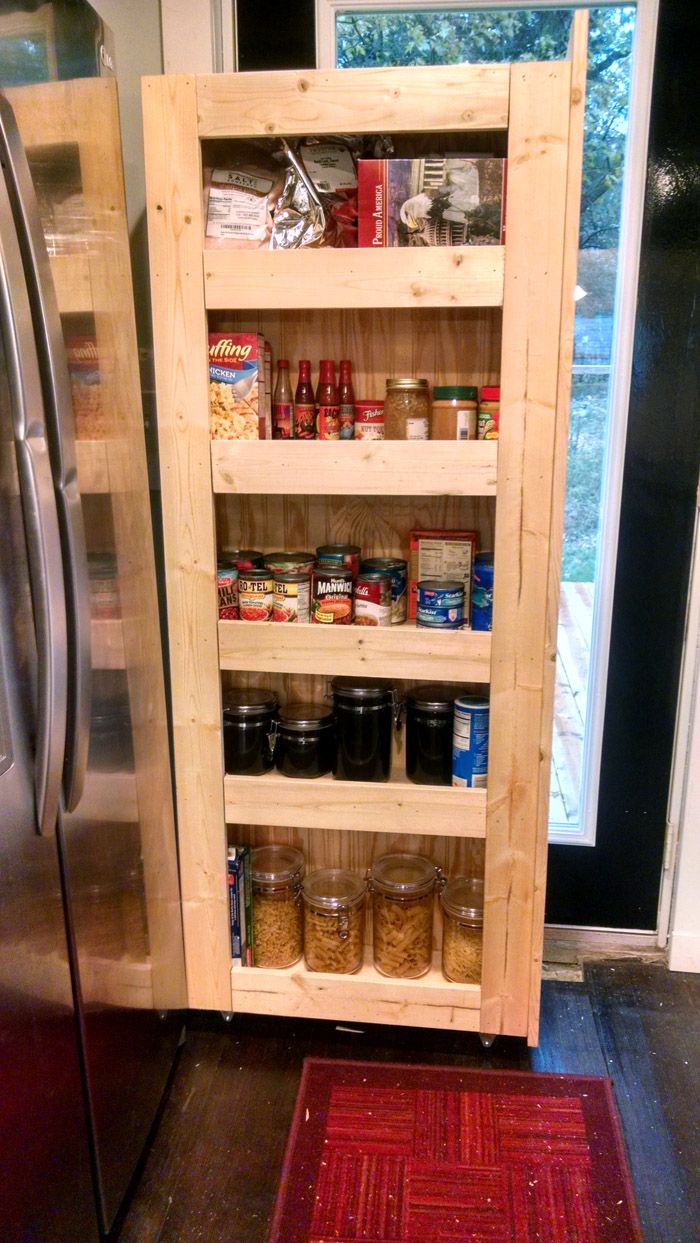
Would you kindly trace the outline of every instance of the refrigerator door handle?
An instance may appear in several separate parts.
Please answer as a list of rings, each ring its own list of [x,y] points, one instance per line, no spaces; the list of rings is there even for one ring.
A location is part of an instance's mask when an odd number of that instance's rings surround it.
[[[91,644],[89,579],[82,503],[78,486],[71,388],[58,306],[32,178],[14,114],[8,100],[0,93],[0,144],[24,265],[44,394],[45,421],[55,488],[63,558],[68,632],[68,694],[63,785],[65,810],[71,812],[77,805],[83,793],[87,765],[91,710]]]
[[[43,397],[22,260],[6,183],[0,174],[0,328],[4,342],[20,490],[29,563],[37,652],[37,696],[35,738],[35,778],[37,830],[44,835],[54,835],[59,807],[64,760],[67,699],[67,681],[65,593],[58,518],[50,458],[44,424]]]

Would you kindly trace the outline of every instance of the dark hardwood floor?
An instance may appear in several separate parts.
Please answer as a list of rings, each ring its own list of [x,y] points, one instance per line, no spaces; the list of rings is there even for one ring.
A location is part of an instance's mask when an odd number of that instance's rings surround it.
[[[671,974],[661,965],[623,959],[587,964],[583,983],[548,981],[543,987],[540,1047],[529,1051],[524,1041],[502,1038],[486,1053],[476,1036],[374,1026],[351,1033],[330,1023],[236,1016],[229,1026],[217,1015],[193,1014],[171,1089],[120,1230],[118,1243],[265,1243],[303,1060],[307,1056],[502,1067],[611,1076],[623,1127],[646,1243],[698,1243],[700,1235],[700,1087],[697,1070],[700,1053],[700,976]]]

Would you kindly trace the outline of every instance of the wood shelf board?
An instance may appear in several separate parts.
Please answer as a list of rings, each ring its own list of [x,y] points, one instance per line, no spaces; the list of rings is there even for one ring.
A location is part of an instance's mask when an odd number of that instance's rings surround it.
[[[93,669],[125,669],[125,658],[122,623],[120,619],[93,619],[91,623],[91,653]]]
[[[454,247],[324,249],[291,251],[204,249],[203,258],[206,307],[211,310],[319,309],[340,308],[501,307],[503,299],[505,247],[498,246],[464,246]]]
[[[109,467],[107,449],[107,442],[103,440],[76,440],[76,459],[78,478],[78,483],[81,493],[90,494],[103,494],[110,492]]]
[[[383,1023],[468,1031],[480,1031],[480,988],[475,985],[454,984],[444,979],[438,965],[434,965],[426,976],[416,980],[386,978],[366,963],[356,975],[337,975],[309,971],[301,962],[286,970],[244,968],[237,964],[232,965],[232,1009],[236,1011],[359,1022]]]
[[[263,137],[330,133],[443,132],[482,129],[507,129],[509,105],[509,64],[497,65],[283,71],[196,75],[196,84],[199,137]]]
[[[498,442],[494,441],[291,441],[232,441],[216,440],[211,442],[213,488],[217,493],[314,495],[419,496],[494,496],[496,491]]]
[[[83,314],[92,312],[93,304],[88,254],[76,254],[51,255],[50,264],[60,314]]]
[[[220,666],[222,670],[358,676],[371,674],[379,666],[384,677],[438,681],[488,682],[490,677],[491,633],[475,631],[437,631],[416,627],[415,623],[386,627],[261,624],[237,621],[218,621]]]
[[[262,776],[224,776],[224,792],[227,823],[374,832],[399,832],[403,834],[473,838],[485,838],[487,791],[412,784],[400,773],[387,782],[339,782],[329,775],[315,779],[292,779],[274,771]]]

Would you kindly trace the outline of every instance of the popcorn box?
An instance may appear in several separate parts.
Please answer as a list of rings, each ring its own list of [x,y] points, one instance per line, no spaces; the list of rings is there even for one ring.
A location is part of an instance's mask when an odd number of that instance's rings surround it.
[[[265,438],[264,407],[263,359],[260,351],[258,333],[209,333],[209,395],[210,435],[212,439],[235,440],[251,440]]]
[[[419,159],[358,160],[359,247],[490,245],[503,244],[505,233],[506,159],[491,157],[444,156]]]

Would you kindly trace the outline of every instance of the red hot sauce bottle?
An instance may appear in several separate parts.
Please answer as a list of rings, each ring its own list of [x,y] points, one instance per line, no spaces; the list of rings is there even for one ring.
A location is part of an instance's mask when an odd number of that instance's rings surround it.
[[[323,440],[338,440],[340,436],[339,407],[338,391],[335,381],[335,364],[333,360],[321,360],[320,364],[319,381],[316,396],[316,420],[317,438]]]
[[[293,415],[293,401],[291,383],[289,375],[289,362],[285,359],[278,359],[278,373],[272,405],[272,439],[290,439],[294,436]]]
[[[299,375],[294,400],[294,438],[303,439],[314,439],[316,434],[315,427],[316,408],[311,378],[311,367],[310,360],[299,360]]]
[[[352,379],[351,362],[347,360],[341,360],[339,366],[339,431],[340,439],[354,439],[355,408],[355,399]]]

